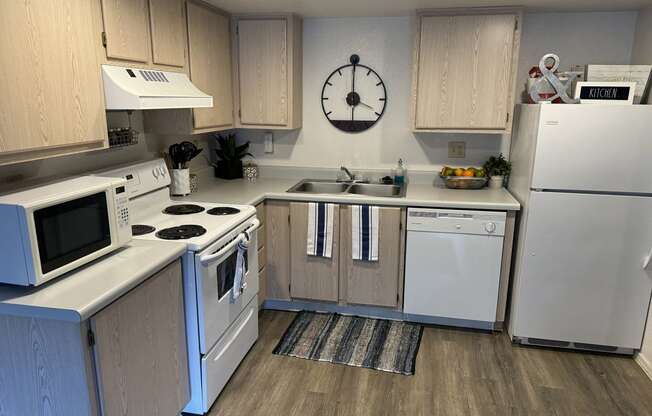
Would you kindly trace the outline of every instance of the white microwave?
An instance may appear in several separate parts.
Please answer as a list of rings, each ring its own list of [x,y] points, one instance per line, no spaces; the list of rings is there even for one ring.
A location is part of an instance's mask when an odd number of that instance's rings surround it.
[[[0,283],[28,286],[37,286],[113,251],[129,242],[132,238],[128,207],[129,201],[126,189],[126,180],[118,178],[107,178],[91,176],[83,176],[76,178],[0,196]]]

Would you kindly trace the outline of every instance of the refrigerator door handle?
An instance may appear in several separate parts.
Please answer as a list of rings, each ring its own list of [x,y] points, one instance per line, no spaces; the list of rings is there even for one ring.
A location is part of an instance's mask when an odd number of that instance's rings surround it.
[[[651,260],[652,260],[652,248],[651,248],[647,255],[644,257],[643,264],[643,270],[646,270],[649,265]]]

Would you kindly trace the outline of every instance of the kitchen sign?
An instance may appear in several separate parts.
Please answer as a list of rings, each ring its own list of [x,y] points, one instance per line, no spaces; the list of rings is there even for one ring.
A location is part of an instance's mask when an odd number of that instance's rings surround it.
[[[594,82],[586,81],[577,83],[575,93],[575,98],[580,100],[580,104],[618,104],[629,105],[633,104],[636,87],[636,82]]]

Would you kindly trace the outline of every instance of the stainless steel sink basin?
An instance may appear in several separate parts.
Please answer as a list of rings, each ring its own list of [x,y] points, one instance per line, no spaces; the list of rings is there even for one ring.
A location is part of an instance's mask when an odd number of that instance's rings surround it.
[[[388,197],[395,198],[405,196],[406,186],[379,184],[359,183],[339,182],[324,180],[316,180],[307,179],[300,181],[286,192],[293,193],[326,194],[346,194],[377,197]]]
[[[400,197],[404,196],[405,187],[400,186],[396,185],[374,184],[353,184],[348,190],[347,192],[353,194],[364,195],[378,197]]]
[[[304,193],[327,194],[338,194],[346,192],[350,185],[346,183],[331,182],[311,180],[303,181],[300,182],[289,190],[286,192],[297,193]]]

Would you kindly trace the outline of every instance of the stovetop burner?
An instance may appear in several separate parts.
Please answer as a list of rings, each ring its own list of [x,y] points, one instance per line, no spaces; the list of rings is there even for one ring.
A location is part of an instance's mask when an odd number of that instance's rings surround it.
[[[132,225],[132,235],[134,236],[138,236],[148,234],[156,230],[156,228],[152,226],[140,224],[134,224],[136,225]]]
[[[240,211],[239,209],[232,207],[214,207],[216,208],[209,209],[206,214],[222,216],[225,215],[233,215],[239,213]]]
[[[187,224],[164,229],[157,232],[156,235],[159,238],[166,240],[175,240],[188,239],[194,237],[200,236],[206,233],[207,231],[204,227],[197,225]]]
[[[176,205],[172,205],[167,207],[163,210],[163,213],[173,215],[185,215],[197,213],[204,211],[205,209],[204,207],[194,204],[180,204]]]

